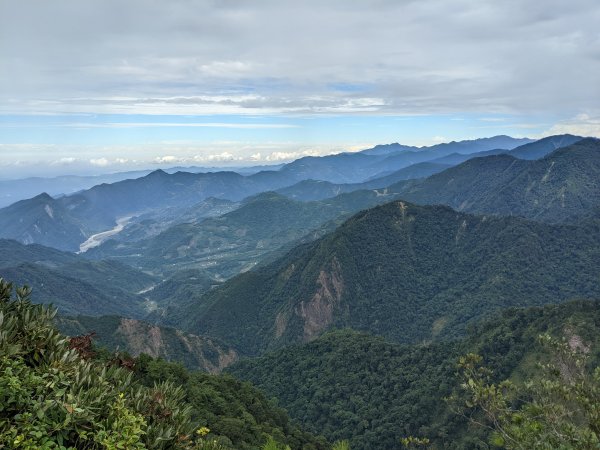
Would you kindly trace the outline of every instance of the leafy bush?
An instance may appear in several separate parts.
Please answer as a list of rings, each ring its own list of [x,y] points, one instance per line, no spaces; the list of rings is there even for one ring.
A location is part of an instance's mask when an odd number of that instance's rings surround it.
[[[26,288],[13,289],[12,285],[0,279],[0,448],[31,449],[182,449],[203,448],[203,439],[194,436],[195,428],[190,419],[191,408],[183,402],[183,390],[170,382],[156,383],[149,388],[134,381],[132,372],[120,366],[117,360],[107,364],[89,359],[90,354],[78,342],[76,346],[53,327],[54,309],[32,304],[29,299],[30,290]]]

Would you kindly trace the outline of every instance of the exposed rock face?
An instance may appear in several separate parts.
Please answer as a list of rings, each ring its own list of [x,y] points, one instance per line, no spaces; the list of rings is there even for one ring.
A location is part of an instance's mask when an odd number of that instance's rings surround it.
[[[344,291],[344,282],[341,273],[341,268],[338,261],[334,258],[331,263],[331,267],[329,271],[321,270],[318,277],[317,282],[318,289],[310,300],[302,301],[296,308],[296,314],[304,320],[303,337],[304,341],[309,341],[315,338],[333,322],[334,314],[334,310],[339,306],[342,295]]]
[[[127,351],[136,356],[142,353],[155,357],[168,358],[183,351],[182,359],[188,366],[201,369],[211,373],[217,373],[238,360],[238,354],[233,349],[225,348],[209,338],[184,333],[178,330],[168,329],[131,319],[121,318],[119,327],[115,331],[115,336],[126,343]]]
[[[191,369],[197,369],[212,373],[218,373],[238,360],[240,355],[230,347],[210,338],[187,333],[173,328],[158,326],[143,321],[115,316],[103,316],[97,317],[79,316],[77,317],[60,317],[56,319],[59,327],[65,334],[73,336],[95,332],[94,340],[100,345],[112,350],[124,350],[133,356],[137,356],[143,353],[153,357],[158,357],[173,361],[180,362]]]
[[[157,357],[161,356],[161,350],[165,350],[161,331],[158,326],[153,326],[136,320],[123,318],[115,333],[120,335],[128,342],[128,351],[135,356],[144,353],[153,357]]]

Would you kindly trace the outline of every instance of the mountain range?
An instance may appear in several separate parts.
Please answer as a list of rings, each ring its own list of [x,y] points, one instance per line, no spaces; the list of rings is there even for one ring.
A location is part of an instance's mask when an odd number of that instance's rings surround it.
[[[337,183],[342,182],[362,182],[379,174],[383,176],[413,164],[444,156],[453,152],[467,153],[496,148],[501,144],[506,150],[531,141],[500,136],[499,137],[439,145],[410,151],[403,147],[397,152],[373,155],[364,152],[339,154],[330,156],[301,158],[276,170],[266,170],[244,176],[234,172],[213,172],[201,173],[179,172],[171,174],[158,170],[140,178],[124,180],[110,184],[101,184],[74,194],[54,199],[45,193],[28,200],[23,200],[0,210],[0,237],[15,239],[25,243],[38,243],[65,250],[77,251],[81,243],[91,236],[114,227],[118,219],[171,207],[189,207],[210,197],[237,201],[258,193],[282,188],[307,179],[315,179]]]
[[[522,160],[507,154],[472,159],[428,178],[419,183],[409,185],[401,183],[390,186],[391,191],[398,192],[401,198],[421,204],[444,204],[461,211],[501,215],[515,215],[547,222],[573,222],[586,217],[600,205],[600,140],[589,138],[556,150],[537,160]]]

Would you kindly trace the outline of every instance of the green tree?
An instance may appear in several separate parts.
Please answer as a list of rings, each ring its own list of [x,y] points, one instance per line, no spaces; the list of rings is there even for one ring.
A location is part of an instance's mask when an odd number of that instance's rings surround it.
[[[600,368],[588,369],[589,349],[583,345],[575,346],[563,341],[559,341],[547,334],[540,336],[540,340],[550,352],[550,361],[540,365],[540,375],[521,384],[506,380],[499,383],[492,383],[492,372],[482,365],[482,358],[475,354],[469,354],[461,358],[459,364],[463,378],[464,408],[461,413],[469,416],[472,422],[491,429],[491,444],[508,449],[538,449],[543,450],[600,448]]]

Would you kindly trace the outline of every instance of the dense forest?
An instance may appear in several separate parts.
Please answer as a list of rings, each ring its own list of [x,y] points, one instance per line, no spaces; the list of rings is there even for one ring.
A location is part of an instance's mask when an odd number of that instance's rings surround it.
[[[588,349],[588,367],[595,367],[600,360],[600,305],[596,302],[578,301],[538,308],[508,309],[492,319],[473,326],[466,337],[457,341],[419,345],[403,345],[387,342],[382,338],[367,335],[350,330],[333,331],[308,344],[289,347],[264,356],[239,362],[228,370],[235,375],[251,381],[278,400],[283,407],[308,430],[321,432],[329,439],[349,439],[353,449],[395,449],[403,437],[414,436],[427,439],[433,448],[466,449],[489,449],[490,429],[474,426],[463,413],[464,403],[456,404],[443,399],[461,393],[458,362],[463,355],[474,353],[481,355],[486,366],[493,374],[492,381],[499,382],[507,378],[519,383],[536,376],[539,371],[538,364],[550,360],[553,354],[539,343],[539,335],[547,334],[576,346],[581,345]]]
[[[514,217],[477,216],[458,212],[444,206],[420,206],[401,201],[396,201],[358,213],[331,233],[316,241],[296,248],[271,265],[240,275],[172,314],[171,318],[193,333],[215,336],[231,344],[243,354],[253,355],[292,343],[313,339],[331,327],[347,327],[387,337],[396,342],[411,343],[450,339],[464,335],[467,326],[505,307],[542,305],[577,298],[594,298],[600,295],[596,268],[600,266],[600,237],[595,221],[578,226],[545,224]]]

